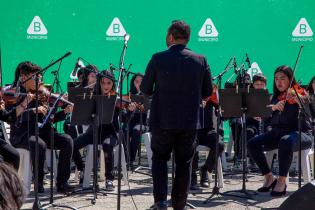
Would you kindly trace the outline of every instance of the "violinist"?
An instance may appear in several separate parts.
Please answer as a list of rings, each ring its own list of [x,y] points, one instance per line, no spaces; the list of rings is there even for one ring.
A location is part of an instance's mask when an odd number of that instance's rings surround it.
[[[204,164],[200,169],[200,187],[209,187],[209,181],[208,172],[212,173],[215,165],[216,143],[216,137],[217,133],[213,125],[213,116],[214,110],[213,108],[217,106],[218,102],[213,100],[208,100],[211,98],[207,98],[202,101],[202,107],[200,112],[202,116],[200,117],[201,121],[201,128],[197,130],[197,141],[199,145],[206,146],[210,148],[207,158]],[[198,152],[196,151],[194,155],[192,166],[192,173],[190,189],[193,190],[198,190],[197,183],[197,175],[196,171],[198,167]],[[219,141],[218,148],[218,158],[224,150],[224,143],[221,141]],[[217,94],[217,92],[213,92],[213,96]],[[223,132],[220,132],[220,135],[223,136]],[[218,90],[215,87],[214,90]],[[214,98],[216,97],[212,97],[212,99]]]
[[[105,156],[105,175],[106,179],[105,188],[108,191],[114,191],[113,179],[114,181],[113,168],[114,161],[113,154],[113,149],[117,142],[118,122],[118,118],[119,112],[118,108],[115,108],[113,120],[112,124],[101,124],[99,127],[98,143],[102,145]],[[115,95],[115,80],[114,75],[109,71],[105,70],[99,73],[100,81],[100,93],[105,96],[110,95]],[[93,127],[90,125],[86,132],[78,136],[74,141],[74,150],[78,150],[90,144],[93,144]]]
[[[315,75],[311,80],[307,88],[308,94],[309,92],[310,100],[310,108],[313,120],[315,117]]]
[[[29,94],[25,100],[19,105],[14,107],[9,111],[7,111],[5,105],[5,101],[4,101],[1,96],[0,103],[0,120],[9,123],[15,122],[17,118],[18,117],[24,112],[25,108],[30,100],[32,99],[33,95]],[[5,139],[0,138],[0,155],[4,161],[10,164],[17,170],[18,170],[19,166],[19,154],[18,152],[12,145],[5,141]]]
[[[277,68],[274,73],[273,97],[271,103],[272,114],[271,119],[271,130],[255,137],[249,140],[248,145],[248,149],[251,156],[261,170],[264,177],[264,183],[262,187],[258,189],[258,192],[267,192],[271,190],[271,196],[281,196],[286,194],[286,180],[293,156],[293,152],[298,151],[299,147],[298,141],[299,137],[298,130],[298,116],[299,104],[297,101],[297,97],[291,92],[293,86],[297,86],[292,69],[288,66],[283,65]],[[310,148],[312,144],[312,138],[310,119],[306,117],[301,121],[301,126],[302,136],[301,134],[302,149]],[[278,149],[279,169],[279,175],[278,180],[274,177],[266,160],[264,153],[264,151],[274,150],[272,149]],[[302,97],[307,97],[304,89],[296,87],[299,89],[298,94]],[[291,80],[293,85],[290,88]],[[305,115],[302,112],[302,117]]]
[[[78,75],[79,85],[75,88],[85,87],[94,88],[94,86],[96,82],[96,73],[98,72],[98,68],[94,65],[89,65],[87,66],[79,69],[78,71]],[[70,124],[71,118],[70,113],[66,118],[63,129],[64,129],[64,132],[68,134],[75,140],[80,134],[84,133],[84,129],[83,128],[88,126],[76,125],[72,125]],[[79,150],[73,150],[73,156],[72,158],[79,172],[80,181],[80,185],[83,181],[83,177],[84,165],[81,154]]]
[[[142,126],[144,131],[144,129],[146,125],[146,120],[147,116],[146,113],[141,113],[145,106],[141,105],[140,107],[134,102],[129,105],[129,111],[127,115],[127,117],[129,124],[130,142],[129,159],[129,163],[132,169],[133,163],[134,161],[139,148],[141,138],[140,133],[140,127]],[[142,95],[140,90],[140,86],[143,78],[143,75],[140,73],[136,73],[132,78],[130,84],[130,94],[137,95]],[[142,125],[141,124],[140,126],[141,122],[142,120]]]
[[[82,87],[93,88],[95,88],[94,87],[96,83],[96,76],[98,72],[97,66],[89,64],[91,65],[89,65],[85,67],[81,68],[82,74]]]
[[[234,155],[233,160],[234,158],[234,163],[237,164],[240,162],[241,158],[241,153],[242,155],[241,148],[241,140],[242,126],[242,122],[240,118],[230,118],[229,120],[229,124],[231,128],[233,141],[234,141]],[[244,73],[246,74],[244,75],[239,74],[233,84],[234,88],[239,88],[252,87],[252,83],[250,75],[248,73]]]
[[[31,153],[33,167],[35,164],[35,111],[36,101],[32,100],[28,105],[26,109],[15,123],[11,123],[11,131],[10,140],[13,146],[19,148],[29,149]],[[63,193],[71,190],[71,187],[67,183],[70,176],[70,166],[73,147],[73,140],[68,134],[61,134],[54,130],[54,149],[60,150],[57,179],[57,192]],[[31,78],[30,80],[26,81],[32,74],[41,70],[41,68],[37,65],[27,61],[19,64],[16,70],[14,84],[13,82],[13,87],[19,88],[21,93],[25,93],[35,91],[35,79]],[[51,139],[50,138],[51,126],[49,122],[41,129],[39,129],[39,136],[38,140],[39,144],[38,179],[38,192],[44,192],[43,182],[44,176],[44,172],[45,152],[47,145],[49,148]],[[39,118],[39,122],[42,122],[42,120],[48,111],[47,101],[41,101],[38,108]],[[56,113],[54,118],[55,122],[63,120],[66,114],[72,110],[72,106],[68,105],[61,111]],[[15,105],[20,105],[23,98]],[[47,97],[40,96],[41,100]],[[43,92],[47,93],[45,89]]]

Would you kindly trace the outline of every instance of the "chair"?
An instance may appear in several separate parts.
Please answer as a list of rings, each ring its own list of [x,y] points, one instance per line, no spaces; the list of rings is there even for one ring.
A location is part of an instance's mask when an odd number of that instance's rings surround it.
[[[310,161],[312,161],[312,159],[311,158],[314,152],[310,149],[306,149],[301,151],[301,164],[302,172],[304,183],[307,183],[311,181],[311,166]],[[278,149],[274,149],[276,150],[267,151],[266,153],[266,157],[267,163],[271,166],[274,155],[278,153]],[[298,159],[298,152],[294,152],[293,155],[293,159]],[[287,179],[286,181],[288,184],[289,179],[287,175]],[[296,165],[297,167],[298,165],[298,160]]]
[[[87,149],[85,164],[84,174],[83,185],[82,183],[83,188],[88,188],[90,183],[91,178],[91,174],[93,166],[93,145],[89,145],[85,148]],[[128,184],[127,173],[127,166],[125,158],[124,148],[122,144],[121,161],[121,163],[123,176],[124,184],[126,185]],[[98,145],[98,149],[101,150],[100,165],[101,169],[100,170],[100,178],[101,180],[105,180],[105,175],[104,177],[105,172],[104,153],[102,147],[102,145]],[[118,145],[116,145],[113,150],[114,156],[114,166],[117,167],[118,165]]]
[[[218,160],[217,164],[218,180],[218,186],[219,188],[223,188],[224,187],[223,178],[223,173],[222,168],[221,157],[219,157]],[[206,146],[200,145],[198,145],[196,149],[196,151],[201,152],[209,152],[210,148]]]

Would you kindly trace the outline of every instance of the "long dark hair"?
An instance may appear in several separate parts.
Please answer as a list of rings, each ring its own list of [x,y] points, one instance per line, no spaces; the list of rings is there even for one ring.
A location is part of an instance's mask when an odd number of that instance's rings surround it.
[[[24,195],[23,185],[16,171],[10,166],[4,162],[0,161],[0,209],[6,210],[15,209],[20,209],[23,203]]]
[[[297,84],[293,74],[293,71],[291,67],[285,65],[281,65],[283,66],[280,66],[275,70],[274,75],[275,77],[276,73],[279,73],[280,72],[284,74],[288,77],[290,82],[291,82],[291,81],[293,77],[293,81],[291,87],[296,84]],[[273,89],[273,98],[277,98],[281,93],[277,88],[276,85],[275,80],[274,78]]]
[[[27,74],[34,73],[41,70],[41,67],[29,61],[26,61],[19,63],[15,71],[15,77],[13,82],[12,87],[16,87],[16,86],[21,75]]]
[[[314,94],[315,92],[315,91],[312,86],[313,83],[315,79],[315,75],[311,80],[307,88],[307,90],[310,94]]]
[[[113,82],[112,91],[115,91],[116,86],[115,81],[116,81],[114,75],[111,71],[106,70],[102,70],[104,71],[101,71],[99,75],[100,75],[99,77],[100,81],[102,78],[107,78],[111,80]],[[101,85],[99,85],[100,89],[99,88],[99,93],[101,93]]]
[[[138,77],[139,76],[143,78],[144,76],[144,75],[140,73],[136,73],[132,78],[130,82],[130,93],[133,94],[137,94],[138,92],[134,84],[134,82],[137,76]]]
[[[82,87],[86,87],[88,84],[88,77],[90,73],[93,73],[91,72],[97,73],[98,71],[97,67],[95,65],[91,65],[91,64],[87,66],[82,68],[81,69],[83,75],[82,78]]]

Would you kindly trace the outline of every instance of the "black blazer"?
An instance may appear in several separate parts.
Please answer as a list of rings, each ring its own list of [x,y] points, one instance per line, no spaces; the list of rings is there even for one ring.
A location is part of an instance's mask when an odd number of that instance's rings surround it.
[[[150,114],[150,128],[155,127],[165,129],[196,129],[199,122],[199,115],[201,99],[210,95],[212,91],[212,81],[211,76],[207,62],[204,56],[195,54],[195,53],[185,47],[185,45],[173,45],[167,50],[153,55],[147,66],[146,72],[141,85],[141,91],[147,95],[153,95]]]

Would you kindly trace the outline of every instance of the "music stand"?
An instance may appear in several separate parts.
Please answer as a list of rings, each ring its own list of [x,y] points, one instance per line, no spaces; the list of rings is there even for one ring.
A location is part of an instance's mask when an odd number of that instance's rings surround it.
[[[98,162],[97,158],[98,138],[98,127],[100,123],[104,124],[108,124],[112,123],[117,96],[112,96],[94,95],[91,89],[83,88],[74,88],[69,93],[69,99],[73,100],[74,106],[72,115],[71,120],[71,125],[82,125],[91,124],[93,127],[93,185],[92,189],[93,193],[93,198],[91,201],[92,205],[96,203],[97,196],[96,193],[100,191],[97,186],[97,168]],[[101,194],[105,195],[110,194],[107,192]],[[76,191],[73,193],[77,193],[80,191]]]
[[[242,158],[243,174],[243,178],[242,189],[238,190],[228,191],[224,193],[225,195],[243,198],[251,199],[252,194],[246,190],[246,186],[247,160],[247,147],[246,124],[246,117],[267,117],[271,115],[271,109],[267,107],[270,103],[270,96],[267,90],[259,89],[241,88],[243,89],[226,89],[220,91],[220,97],[222,108],[223,117],[228,117],[226,118],[235,117],[242,117],[242,139],[241,137],[242,145]],[[247,196],[232,195],[228,193],[242,193]]]
[[[143,114],[147,112],[150,107],[150,103],[149,98],[144,96],[145,95],[139,95],[133,94],[130,96],[131,100],[131,101],[144,106],[144,110],[143,113],[140,109],[136,110],[137,111],[135,112],[140,114],[140,142],[138,148],[138,167],[135,169],[133,171],[141,174],[151,176],[150,174],[141,172],[139,170],[143,169],[148,170],[152,170],[148,167],[141,166],[141,140],[144,129],[142,128],[145,127],[143,121]],[[129,148],[130,150],[130,147]]]

